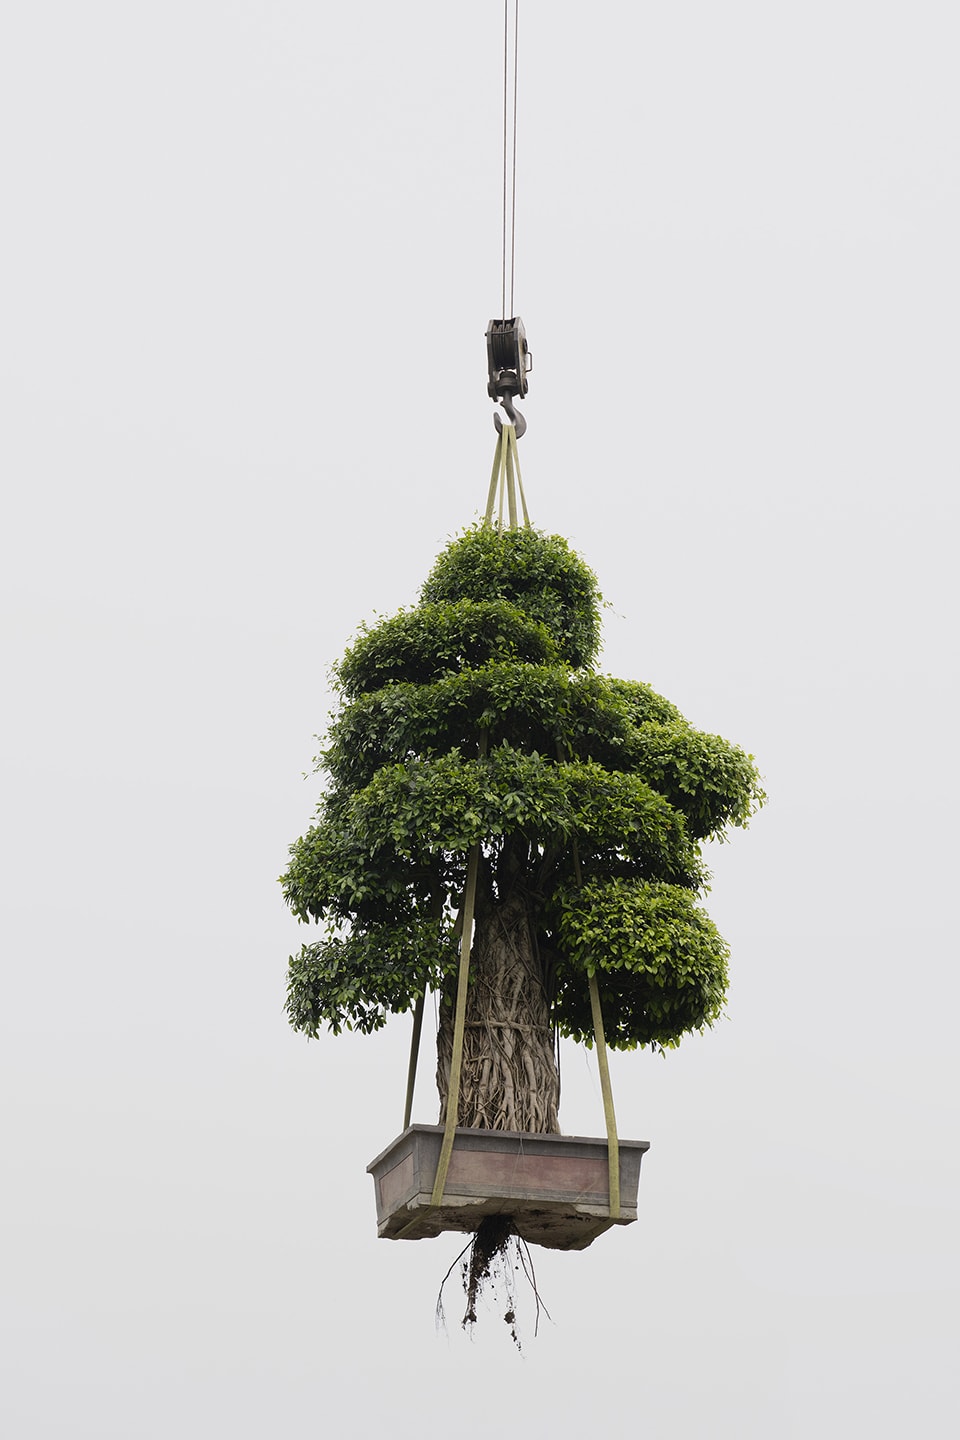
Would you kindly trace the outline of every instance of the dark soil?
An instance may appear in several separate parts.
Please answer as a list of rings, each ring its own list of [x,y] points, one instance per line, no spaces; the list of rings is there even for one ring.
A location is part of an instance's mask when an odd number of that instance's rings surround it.
[[[491,1268],[500,1259],[506,1264],[506,1254],[509,1242],[516,1232],[510,1216],[491,1215],[484,1218],[475,1233],[468,1257],[464,1264],[464,1287],[468,1306],[461,1323],[464,1329],[477,1322],[476,1303],[486,1284],[491,1278]],[[505,1317],[509,1325],[515,1319],[512,1303]]]
[[[441,1285],[436,1308],[438,1326],[444,1325],[443,1288],[458,1263],[462,1262],[461,1273],[467,1304],[461,1324],[463,1329],[470,1331],[477,1322],[477,1301],[490,1290],[501,1305],[505,1305],[503,1319],[518,1350],[522,1350],[517,1324],[515,1293],[515,1276],[520,1271],[529,1284],[536,1302],[536,1319],[534,1333],[536,1337],[541,1311],[549,1317],[538,1290],[529,1248],[517,1235],[512,1217],[495,1214],[484,1218],[468,1244],[450,1267]]]

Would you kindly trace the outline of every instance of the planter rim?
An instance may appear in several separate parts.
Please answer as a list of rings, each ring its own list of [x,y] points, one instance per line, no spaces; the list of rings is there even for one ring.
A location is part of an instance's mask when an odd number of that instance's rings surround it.
[[[561,1146],[589,1144],[594,1147],[598,1142],[598,1137],[564,1135],[548,1132],[518,1132],[483,1128],[457,1127],[454,1138],[481,1137],[494,1142],[498,1139],[534,1144],[547,1142]],[[367,1173],[372,1173],[380,1162],[399,1145],[400,1141],[414,1132],[444,1135],[444,1126],[413,1123],[403,1131],[370,1162],[366,1168]],[[650,1149],[650,1142],[618,1138],[618,1149],[638,1151],[644,1153]],[[602,1143],[606,1145],[606,1137],[602,1137]]]

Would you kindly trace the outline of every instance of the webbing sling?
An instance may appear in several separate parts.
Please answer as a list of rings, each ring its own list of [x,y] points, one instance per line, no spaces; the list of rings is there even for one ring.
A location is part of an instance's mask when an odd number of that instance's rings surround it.
[[[466,882],[450,1072],[448,1081],[445,1126],[430,1205],[424,1214],[414,1216],[395,1237],[400,1240],[411,1230],[423,1223],[441,1204],[455,1138],[459,1106],[461,1074],[472,933],[480,850],[479,842],[472,847],[469,855]],[[409,1110],[412,1099],[412,1088],[408,1082],[407,1114],[405,1128],[409,1121]],[[415,1068],[415,1051],[411,1052],[411,1069]],[[419,1033],[415,1023],[415,1044],[419,1045]]]
[[[620,1217],[619,1143],[603,1025],[598,982],[595,970],[588,975],[588,984],[597,1054],[608,1146],[608,1181],[610,1218],[615,1219]],[[573,839],[573,854],[576,883],[578,887],[582,886],[582,873],[576,835]]]
[[[612,1091],[609,1072],[596,972],[589,974],[589,990],[597,1052],[608,1144],[609,1202],[610,1218],[617,1219],[620,1215],[619,1145]]]
[[[524,527],[529,528],[530,524],[520,470],[515,426],[504,424],[498,435],[488,494],[484,523],[492,526],[494,522],[494,508],[497,508],[497,528],[502,530],[504,503],[506,499],[509,528],[516,528],[518,524],[517,500],[519,495]]]
[[[431,1201],[431,1209],[441,1205],[454,1142],[458,1116],[471,947],[480,847],[479,842],[471,848],[468,862],[453,1038],[444,1132]]]

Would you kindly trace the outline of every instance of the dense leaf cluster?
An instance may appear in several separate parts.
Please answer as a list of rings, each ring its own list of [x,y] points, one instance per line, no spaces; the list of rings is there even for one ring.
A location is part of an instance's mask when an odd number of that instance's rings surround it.
[[[485,901],[523,892],[544,953],[554,957],[554,1010],[561,1031],[581,1039],[592,1034],[586,975],[597,971],[610,1045],[670,1045],[720,1014],[726,981],[726,947],[694,897],[705,881],[697,842],[745,822],[763,798],[752,759],[736,747],[690,727],[675,707],[644,684],[603,677],[590,669],[599,642],[599,596],[594,575],[562,540],[536,531],[476,527],[457,539],[437,560],[416,607],[363,630],[335,670],[342,701],[319,762],[330,781],[311,829],[294,845],[283,886],[298,918],[321,922],[324,936],[291,960],[287,1009],[293,1025],[313,1035],[321,1024],[371,1031],[441,982],[455,960],[454,927],[464,885],[466,851],[480,841]]]
[[[614,1048],[626,1049],[645,1044],[672,1047],[682,1034],[709,1025],[721,1014],[727,978],[727,947],[713,923],[696,903],[690,890],[666,883],[609,879],[588,881],[581,887],[568,887],[552,899],[561,951],[560,1020],[566,1034],[590,1044],[593,1034],[591,1009],[581,981],[581,971],[597,973],[606,1040]]]
[[[500,530],[482,525],[469,531],[440,555],[422,590],[423,602],[441,604],[466,600],[483,601],[498,599],[511,603],[529,619],[543,625],[557,647],[559,659],[573,670],[588,666],[596,659],[600,641],[599,594],[595,575],[559,537],[546,537],[531,528]]]

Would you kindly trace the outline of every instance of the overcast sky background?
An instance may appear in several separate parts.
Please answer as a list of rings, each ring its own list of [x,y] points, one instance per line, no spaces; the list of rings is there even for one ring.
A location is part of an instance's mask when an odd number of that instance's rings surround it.
[[[647,1140],[638,1222],[571,1256],[538,1251],[538,1279],[554,1320],[532,1340],[532,1306],[521,1297],[522,1359],[493,1310],[468,1341],[451,1286],[448,1337],[434,1333],[434,1296],[460,1242],[378,1242],[368,1162],[401,1128],[409,1019],[374,1037],[303,1041],[282,1016],[286,957],[302,940],[274,882],[319,793],[310,768],[330,702],[326,673],[362,619],[411,603],[439,548],[483,507],[494,444],[482,332],[499,309],[501,5],[496,1],[32,3],[3,6],[0,70],[5,679],[2,1066],[5,1245],[0,1421],[11,1440],[245,1440],[276,1435],[576,1436],[609,1428],[694,1440],[957,1434],[956,948],[952,912],[956,673],[953,619],[960,357],[960,14],[954,0],[521,4],[517,301],[536,357],[520,459],[534,523],[569,537],[597,572],[609,603],[603,668],[651,683],[689,716],[757,755],[770,808],[716,855],[709,909],[733,947],[729,1019],[664,1060],[637,1052],[612,1066],[621,1134]],[[604,1133],[594,1056],[564,1053],[564,1130]],[[428,1042],[415,1117],[436,1120]]]

